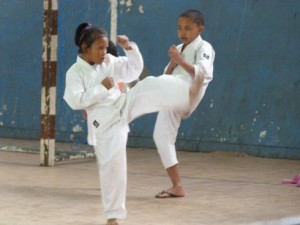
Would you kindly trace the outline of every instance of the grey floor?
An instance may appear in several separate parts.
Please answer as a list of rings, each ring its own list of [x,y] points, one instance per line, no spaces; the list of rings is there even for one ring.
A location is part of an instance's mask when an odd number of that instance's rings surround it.
[[[128,189],[127,200],[128,218],[120,221],[120,225],[220,225],[224,224],[233,225],[241,225],[280,224],[285,225],[300,224],[300,187],[280,184],[283,178],[291,178],[300,172],[300,161],[276,159],[258,158],[240,154],[219,152],[207,153],[178,152],[182,179],[187,194],[186,198],[170,199],[155,199],[154,195],[158,192],[169,187],[170,183],[162,166],[155,150],[145,149],[128,149]],[[0,225],[105,225],[105,218],[102,212],[98,177],[95,158],[86,158],[59,162],[53,167],[39,167],[39,154],[12,152],[10,148],[4,148],[0,152]],[[35,146],[39,144],[30,142],[24,142],[24,146],[28,145]]]

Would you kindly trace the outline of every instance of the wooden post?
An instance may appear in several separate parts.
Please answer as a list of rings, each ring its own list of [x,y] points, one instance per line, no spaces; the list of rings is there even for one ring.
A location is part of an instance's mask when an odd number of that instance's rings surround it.
[[[44,14],[43,37],[42,74],[42,80],[41,103],[41,129],[40,152],[40,166],[54,166],[55,158],[55,125],[56,103],[56,85],[57,51],[57,32],[58,0],[44,0]]]
[[[117,19],[118,15],[117,11],[118,1],[116,0],[110,0],[111,6],[110,5],[111,13],[111,19],[110,36],[110,40],[114,42],[115,43],[116,43],[117,27]]]

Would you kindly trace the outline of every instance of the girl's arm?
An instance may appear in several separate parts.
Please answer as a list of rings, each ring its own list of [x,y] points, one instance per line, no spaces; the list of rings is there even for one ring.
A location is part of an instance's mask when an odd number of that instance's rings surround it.
[[[123,48],[126,55],[126,57],[121,57],[115,58],[114,63],[114,74],[113,74],[116,82],[123,81],[121,82],[129,83],[133,81],[138,79],[143,69],[144,63],[143,64],[143,59],[138,47],[134,42],[130,42],[128,38],[124,35],[120,35],[117,40],[118,44]]]
[[[66,86],[64,94],[64,99],[73,110],[80,110],[85,109],[94,104],[100,101],[105,98],[109,95],[108,89],[102,84],[95,85],[94,87],[86,89],[84,83],[84,82],[80,75],[81,74],[76,71],[77,70],[71,69],[67,72],[66,79]]]

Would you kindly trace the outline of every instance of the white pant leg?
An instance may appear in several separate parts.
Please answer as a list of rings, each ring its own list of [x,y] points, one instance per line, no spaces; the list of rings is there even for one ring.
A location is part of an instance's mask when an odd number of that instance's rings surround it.
[[[153,77],[149,76],[135,85],[127,94],[126,99],[125,105],[122,111],[122,117],[129,123],[134,119],[145,114],[164,110],[168,110],[185,111],[189,106],[189,92],[190,88],[188,83],[181,79],[168,75],[162,75],[158,77]]]
[[[100,175],[100,182],[102,203],[105,215],[108,219],[113,218],[125,218],[127,214],[125,203],[126,198],[127,178],[127,168],[126,149],[126,145],[128,133],[127,124],[122,124],[122,122],[117,122],[110,128],[99,137],[97,137],[97,146],[94,146],[97,158],[99,177]],[[103,157],[107,152],[115,150],[113,156],[108,160],[101,161]]]
[[[96,152],[100,177],[100,182],[104,212],[107,218],[122,218],[126,217],[126,210],[125,206],[127,179],[126,148],[128,129],[128,123],[138,117],[147,113],[156,112],[161,110],[174,109],[180,111],[189,107],[189,85],[182,80],[168,75],[163,75],[159,77],[148,77],[141,81],[126,94],[126,99],[125,104],[122,110],[122,117],[121,121],[116,123],[106,131],[100,135],[97,135],[97,146],[94,147]],[[109,157],[106,156],[115,150],[113,155]]]
[[[181,115],[179,112],[170,110],[168,111],[161,111],[158,113],[153,136],[159,154],[162,162],[165,168],[168,168],[173,166],[177,164],[178,162],[176,154],[176,150],[175,146],[176,138],[178,133],[178,129],[180,125],[181,121]]]

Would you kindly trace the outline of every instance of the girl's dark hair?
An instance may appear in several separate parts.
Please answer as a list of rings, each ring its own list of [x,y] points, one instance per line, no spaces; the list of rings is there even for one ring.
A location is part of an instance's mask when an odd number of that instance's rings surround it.
[[[199,10],[191,9],[189,10],[188,10],[182,13],[179,17],[179,18],[181,17],[185,17],[189,18],[198,25],[200,26],[204,26],[204,19],[203,15]]]
[[[94,26],[88,23],[82,23],[77,27],[75,35],[75,43],[79,48],[78,52],[81,53],[84,51],[81,48],[81,47],[84,42],[87,46],[87,47],[91,47],[91,46],[96,39],[104,37],[107,37],[107,33],[105,29],[100,27]]]
[[[113,41],[109,40],[109,44],[107,49],[107,53],[109,53],[114,56],[118,57],[119,56],[116,46]]]

